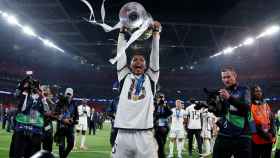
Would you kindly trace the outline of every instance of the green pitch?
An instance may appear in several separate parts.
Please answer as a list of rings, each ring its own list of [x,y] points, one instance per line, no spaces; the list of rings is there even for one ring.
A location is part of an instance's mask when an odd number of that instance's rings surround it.
[[[87,135],[86,140],[86,144],[88,148],[87,150],[75,150],[70,154],[69,158],[110,158],[111,148],[109,143],[110,133],[110,125],[108,124],[104,124],[104,128],[101,130],[97,130],[97,131],[96,135]],[[12,134],[0,129],[0,158],[8,158],[8,157],[10,142]],[[56,145],[54,143],[54,152],[57,156],[58,154],[58,149]],[[186,158],[188,157],[188,153],[184,152],[183,157]],[[166,145],[166,153],[168,153],[168,142]],[[198,157],[195,153],[193,157]],[[175,154],[176,153],[176,149],[174,149]],[[187,146],[185,146],[185,149],[187,149]]]

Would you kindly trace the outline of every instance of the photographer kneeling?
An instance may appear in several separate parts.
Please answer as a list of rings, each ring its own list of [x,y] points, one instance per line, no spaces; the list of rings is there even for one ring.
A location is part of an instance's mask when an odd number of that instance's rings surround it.
[[[250,105],[251,96],[250,98],[250,93],[249,88],[238,85],[237,80],[237,76],[236,71],[232,68],[226,68],[221,71],[221,75],[223,83],[224,83],[225,87],[224,89],[220,89],[219,94],[222,99],[221,105],[226,109],[224,115],[217,122],[217,124],[220,129],[217,139],[216,139],[213,151],[213,158],[231,158],[233,154],[234,158],[251,158],[251,135],[250,126],[251,120]]]

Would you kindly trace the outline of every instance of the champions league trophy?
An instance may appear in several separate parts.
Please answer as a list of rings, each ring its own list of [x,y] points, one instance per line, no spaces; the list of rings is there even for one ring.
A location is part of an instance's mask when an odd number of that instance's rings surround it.
[[[109,32],[113,30],[122,28],[126,28],[127,32],[131,35],[125,46],[121,49],[121,53],[117,54],[117,56],[109,60],[112,64],[115,64],[118,60],[125,52],[125,51],[134,41],[139,40],[146,40],[150,38],[152,34],[152,30],[151,27],[153,24],[153,19],[151,16],[140,3],[134,2],[130,2],[126,4],[120,9],[119,16],[119,21],[116,25],[112,27],[104,23],[105,17],[105,11],[104,4],[105,0],[103,0],[101,11],[102,23],[98,23],[95,19],[94,12],[89,2],[85,0],[80,0],[87,5],[91,13],[89,19],[84,19],[89,22],[93,24],[101,26],[105,31],[105,32]]]

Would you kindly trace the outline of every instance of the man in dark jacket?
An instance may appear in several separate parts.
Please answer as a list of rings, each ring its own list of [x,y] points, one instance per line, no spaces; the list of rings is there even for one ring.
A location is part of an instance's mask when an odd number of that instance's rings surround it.
[[[154,119],[155,121],[154,125],[155,127],[155,137],[158,144],[158,154],[159,158],[165,158],[164,148],[169,130],[168,121],[168,117],[172,115],[172,112],[166,103],[165,97],[164,94],[161,93],[157,95],[155,103]]]
[[[55,135],[55,140],[59,145],[59,152],[60,158],[66,158],[74,147],[74,127],[78,120],[78,113],[77,108],[74,103],[72,99],[73,97],[73,89],[71,88],[67,88],[65,92],[65,95],[60,98],[55,110],[58,116],[57,129],[57,131]],[[67,142],[67,146],[65,149],[65,137]]]
[[[222,70],[221,75],[222,80],[226,88],[219,90],[220,95],[223,100],[223,105],[226,110],[225,115],[221,117],[217,123],[220,129],[218,136],[215,142],[213,153],[213,158],[229,158],[233,155],[236,158],[251,158],[251,133],[250,129],[251,121],[251,114],[250,109],[251,101],[250,92],[248,88],[243,86],[238,85],[237,80],[237,73],[233,68],[229,67]]]

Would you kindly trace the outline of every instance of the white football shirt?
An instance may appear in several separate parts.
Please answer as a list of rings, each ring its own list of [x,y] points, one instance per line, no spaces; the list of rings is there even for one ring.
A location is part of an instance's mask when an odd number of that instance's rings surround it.
[[[88,117],[90,117],[90,107],[88,105],[84,106],[85,105],[79,105],[78,107],[79,121],[78,120],[79,124],[88,124]]]
[[[184,130],[184,118],[186,118],[186,113],[184,109],[180,109],[172,108],[174,109],[170,109],[172,110],[171,123],[171,130]]]
[[[127,129],[149,129],[153,128],[153,122],[154,102],[153,95],[152,91],[151,84],[149,77],[145,74],[144,75],[144,82],[139,94],[136,93],[137,78],[139,78],[133,74],[129,74],[125,77],[124,81],[120,96],[117,110],[115,119],[115,123],[114,127],[116,128]]]
[[[187,128],[190,129],[200,129],[202,128],[201,121],[202,121],[201,118],[201,112],[203,111],[199,110],[195,110],[195,108],[194,110],[195,104],[191,104],[190,106],[186,108],[186,112],[188,117],[188,124]]]

